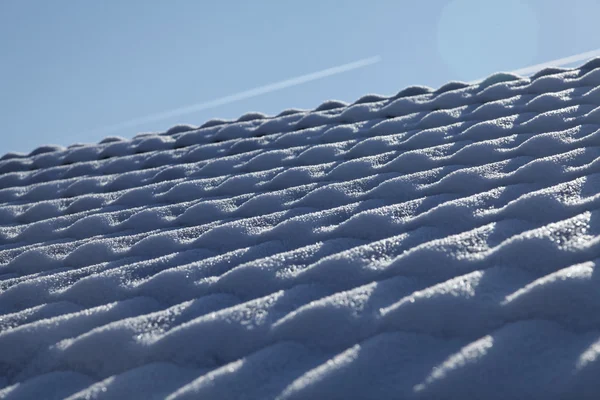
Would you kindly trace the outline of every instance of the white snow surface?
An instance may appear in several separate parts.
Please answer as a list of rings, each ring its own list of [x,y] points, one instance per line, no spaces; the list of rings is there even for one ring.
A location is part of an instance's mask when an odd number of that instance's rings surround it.
[[[28,155],[6,154],[0,163],[0,398],[91,399],[167,398],[242,399],[597,399],[600,391],[600,277],[594,271],[600,255],[600,63],[598,59],[572,70],[548,69],[528,79],[499,73],[474,86],[453,82],[435,91],[411,86],[393,97],[365,96],[353,104],[329,101],[313,111],[289,110],[273,117],[251,112],[236,121],[213,120],[200,127],[180,125],[164,133],[140,135],[130,141],[112,136],[95,145],[42,146]]]

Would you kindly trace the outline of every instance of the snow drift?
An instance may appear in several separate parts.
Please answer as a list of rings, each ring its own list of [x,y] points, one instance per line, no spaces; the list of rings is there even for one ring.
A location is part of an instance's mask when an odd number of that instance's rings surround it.
[[[97,145],[43,146],[27,155],[8,153],[0,162],[0,398],[102,398],[323,399],[596,398],[600,389],[600,280],[594,270],[600,256],[600,60],[594,60],[574,70],[548,69],[529,79],[500,73],[472,86],[454,81],[436,91],[421,87],[408,88],[392,97],[369,95],[352,104],[331,101],[312,111],[291,110],[274,117],[248,113],[237,121],[210,121],[200,127],[178,126],[162,134],[141,135],[130,141],[111,137]]]

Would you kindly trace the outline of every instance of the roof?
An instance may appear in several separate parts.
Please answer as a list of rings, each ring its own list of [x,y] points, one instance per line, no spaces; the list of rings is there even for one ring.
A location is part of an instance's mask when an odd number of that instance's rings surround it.
[[[96,145],[43,146],[26,155],[6,154],[0,164],[0,397],[15,398],[251,398],[404,398],[590,398],[599,391],[600,305],[596,260],[600,252],[600,194],[600,58],[575,69],[546,69],[530,78],[498,73],[474,85],[452,82],[436,90],[412,86],[391,97],[368,95],[351,104],[328,101],[313,111],[289,110],[271,118],[254,112],[234,121],[209,121],[200,127],[178,126],[162,134],[141,135],[129,141],[110,137]]]

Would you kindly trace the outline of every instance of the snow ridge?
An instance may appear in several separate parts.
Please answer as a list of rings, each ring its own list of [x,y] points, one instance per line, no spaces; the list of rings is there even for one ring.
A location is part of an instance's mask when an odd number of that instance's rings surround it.
[[[179,125],[162,134],[140,135],[130,141],[110,137],[95,145],[43,146],[26,155],[7,154],[0,161],[0,398],[209,398],[222,399],[387,398],[426,399],[485,398],[594,398],[599,389],[600,305],[595,268],[600,252],[600,58],[575,69],[547,69],[529,79],[498,73],[475,85],[452,82],[436,90],[414,86],[390,97],[368,95],[351,104],[327,102],[312,111],[289,110],[273,117],[251,112],[234,121],[210,121],[200,127]]]

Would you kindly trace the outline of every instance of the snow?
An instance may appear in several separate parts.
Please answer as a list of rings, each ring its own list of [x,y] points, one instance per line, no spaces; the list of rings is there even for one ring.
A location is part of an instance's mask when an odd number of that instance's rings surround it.
[[[600,298],[595,267],[600,259],[600,58],[577,69],[546,69],[528,79],[499,72],[477,84],[451,82],[436,90],[415,85],[391,97],[367,95],[351,104],[331,100],[312,110],[287,110],[273,117],[251,112],[234,121],[212,120],[200,126],[178,125],[165,132],[139,135],[132,140],[110,137],[95,145],[42,146],[25,155],[10,153],[0,159],[0,398],[172,398],[257,399],[354,398],[393,399],[522,398],[535,399],[596,398],[600,387]]]

